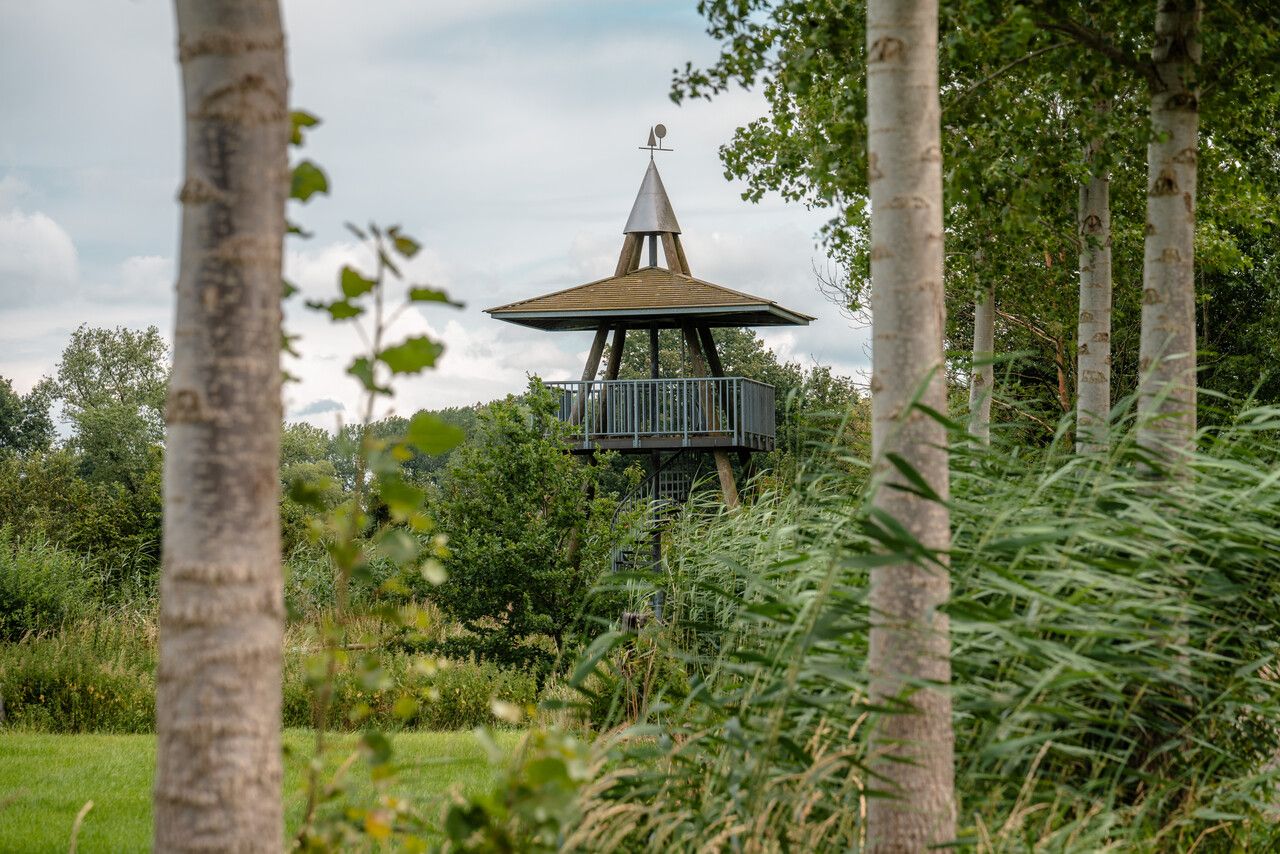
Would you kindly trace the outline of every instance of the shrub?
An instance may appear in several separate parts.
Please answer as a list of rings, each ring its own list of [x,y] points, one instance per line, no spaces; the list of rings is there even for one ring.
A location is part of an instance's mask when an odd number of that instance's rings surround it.
[[[3,701],[5,723],[16,728],[61,733],[92,732],[138,733],[155,731],[154,635],[145,624],[131,625],[122,621],[88,621],[69,626],[56,635],[28,639],[21,643],[0,646],[0,697]]]
[[[360,661],[350,661],[338,669],[332,682],[333,698],[329,726],[341,729],[371,725],[382,728],[400,727],[435,730],[462,730],[495,723],[492,706],[495,699],[524,708],[537,700],[536,682],[531,675],[475,660],[443,661],[440,666],[420,667],[424,659],[406,654],[382,654],[377,661],[376,677],[372,680]],[[313,692],[306,675],[308,662],[302,657],[294,655],[286,662],[284,717],[285,726],[313,726]],[[396,706],[404,698],[410,698],[411,705]]]
[[[548,665],[558,653],[590,633],[591,614],[617,615],[612,603],[597,598],[587,607],[599,574],[607,564],[614,536],[611,524],[617,503],[601,489],[590,502],[585,498],[609,466],[586,466],[565,452],[566,427],[554,417],[556,402],[549,392],[535,383],[525,397],[493,402],[480,411],[476,439],[454,452],[430,506],[438,528],[448,535],[447,580],[437,587],[422,583],[421,592],[441,605],[471,633],[470,638],[455,640],[448,653],[473,652],[479,657],[527,667]],[[555,642],[549,653],[523,642],[529,637],[550,636]]]
[[[42,534],[36,533],[21,538],[7,525],[0,528],[0,641],[16,641],[27,635],[55,631],[66,623],[84,618],[97,609],[98,579],[94,568],[89,561],[49,542]]]

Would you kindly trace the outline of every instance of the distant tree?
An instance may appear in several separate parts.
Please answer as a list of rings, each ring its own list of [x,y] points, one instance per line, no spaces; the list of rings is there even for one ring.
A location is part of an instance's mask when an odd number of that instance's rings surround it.
[[[755,330],[747,328],[726,328],[712,330],[725,375],[744,377],[771,385],[775,390],[775,416],[778,433],[777,444],[780,449],[792,449],[807,440],[828,441],[844,416],[856,409],[854,423],[864,431],[868,422],[863,395],[852,378],[835,373],[830,367],[815,365],[806,369],[800,362],[781,360]],[[659,342],[659,371],[662,376],[688,376],[691,369],[679,330],[661,330]],[[626,340],[619,376],[624,379],[646,378],[651,375],[647,335],[631,335]]]
[[[472,648],[486,657],[522,664],[553,654],[528,643],[537,635],[551,638],[558,651],[586,629],[584,610],[595,581],[607,563],[615,501],[603,495],[583,500],[606,467],[587,465],[565,452],[563,424],[554,417],[555,400],[536,385],[528,394],[490,403],[479,411],[476,437],[455,452],[429,505],[439,529],[448,534],[447,580],[429,594],[480,639]],[[578,549],[571,548],[574,530],[580,532]]]
[[[151,451],[163,441],[163,413],[169,369],[169,349],[155,326],[140,331],[119,327],[112,329],[81,326],[73,333],[57,367],[53,388],[63,404],[63,417],[72,425],[71,447],[81,453],[83,470],[87,478],[101,482],[121,482],[134,489],[147,466]]]
[[[53,384],[47,379],[42,379],[25,395],[18,395],[9,379],[0,376],[0,455],[10,452],[22,454],[48,449],[54,438],[54,427],[49,411],[54,392]]]
[[[278,471],[281,421],[281,294],[285,204],[291,188],[287,147],[291,134],[284,36],[278,0],[176,0],[177,52],[182,71],[185,162],[173,370],[166,407],[165,506],[157,701],[157,764],[154,795],[154,846],[157,851],[280,851],[283,843],[281,700],[284,601],[281,569]]]

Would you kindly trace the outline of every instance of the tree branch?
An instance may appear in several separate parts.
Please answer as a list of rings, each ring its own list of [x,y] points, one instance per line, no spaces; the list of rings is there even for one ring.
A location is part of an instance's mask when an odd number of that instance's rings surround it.
[[[943,114],[947,112],[948,108],[954,107],[984,86],[1005,74],[1020,65],[1040,56],[1066,46],[1068,42],[1059,42],[1031,52],[1011,61],[987,76],[969,86],[947,105],[943,109]]]
[[[1035,24],[1043,30],[1064,35],[1081,45],[1106,57],[1116,64],[1135,72],[1154,89],[1161,89],[1164,85],[1155,68],[1153,63],[1141,59],[1117,45],[1100,32],[1065,16],[1058,16],[1052,19],[1036,13],[1033,17]]]

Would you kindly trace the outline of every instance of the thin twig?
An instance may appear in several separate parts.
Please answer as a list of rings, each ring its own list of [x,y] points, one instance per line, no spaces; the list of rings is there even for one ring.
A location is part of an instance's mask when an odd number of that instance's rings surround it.
[[[950,109],[954,107],[987,84],[1002,76],[1014,68],[1035,58],[1066,46],[1068,42],[1059,42],[1031,52],[1011,61],[985,77],[969,86],[947,105],[943,109],[944,114]]]

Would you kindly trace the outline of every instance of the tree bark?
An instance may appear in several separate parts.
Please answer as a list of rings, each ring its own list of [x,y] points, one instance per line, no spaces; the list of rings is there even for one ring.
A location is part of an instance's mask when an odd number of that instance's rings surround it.
[[[1077,418],[1076,445],[1078,453],[1093,453],[1107,450],[1109,443],[1109,433],[1111,349],[1110,345],[1112,298],[1111,231],[1109,197],[1109,177],[1097,175],[1080,187],[1078,210],[1078,235],[1080,242],[1079,269],[1079,313],[1077,339]]]
[[[1139,444],[1167,464],[1192,447],[1196,418],[1196,351],[1194,265],[1194,244],[1198,134],[1198,85],[1195,77],[1202,57],[1199,30],[1202,6],[1199,0],[1159,0],[1156,4],[1156,41],[1151,55],[1158,80],[1151,93],[1152,139],[1148,146],[1149,174],[1140,347],[1139,416]]]
[[[871,852],[914,852],[955,838],[952,702],[944,686],[950,681],[949,621],[940,609],[950,595],[945,555],[950,546],[948,453],[945,427],[912,403],[918,401],[939,412],[945,412],[942,176],[937,58],[938,0],[870,0],[868,7],[868,118],[873,338],[872,456],[879,485],[872,500],[942,561],[938,564],[906,563],[873,569],[869,596],[872,616],[868,662],[872,704],[901,705],[904,712],[878,714],[872,725],[870,766],[876,787],[889,790],[892,797],[868,799],[868,847]],[[943,501],[927,500],[911,490],[886,458],[896,454],[926,481]]]
[[[289,125],[284,39],[277,0],[177,0],[178,48],[184,91],[186,149],[173,370],[167,402],[159,662],[157,680],[157,765],[154,824],[156,851],[280,851],[283,839],[280,725],[283,608],[278,509],[278,465],[281,422],[280,364],[282,243],[289,172],[287,156]]]
[[[973,346],[969,404],[970,416],[969,433],[985,445],[990,443],[990,418],[994,376],[992,360],[994,353],[994,286],[989,285],[975,302]]]

